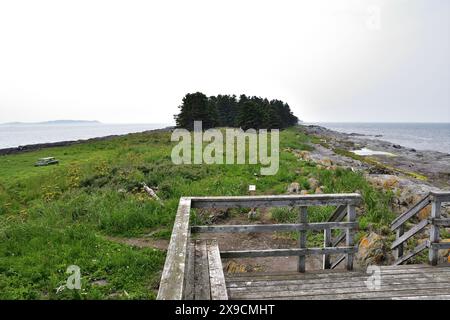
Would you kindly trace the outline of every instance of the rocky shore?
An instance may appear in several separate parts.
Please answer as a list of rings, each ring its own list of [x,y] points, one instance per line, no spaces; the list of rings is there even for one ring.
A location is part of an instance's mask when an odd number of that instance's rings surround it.
[[[300,126],[307,134],[315,136],[319,139],[316,144],[317,151],[312,154],[313,157],[331,157],[341,165],[364,169],[369,171],[369,173],[390,174],[398,176],[404,176],[411,180],[432,187],[449,190],[450,188],[450,154],[429,150],[417,150],[408,148],[372,137],[354,133],[348,134],[333,131],[319,126],[311,125],[309,126]],[[350,151],[365,149],[386,154],[374,154],[366,156],[358,156]]]
[[[362,172],[374,186],[390,191],[394,194],[394,211],[402,213],[428,193],[432,191],[450,191],[450,155],[435,151],[420,151],[396,145],[389,142],[370,138],[362,135],[341,133],[318,126],[312,125],[310,126],[301,126],[301,130],[314,138],[314,150],[309,152],[302,151],[298,156],[315,162],[327,168],[338,166]],[[359,156],[351,151],[363,149],[389,153],[389,155],[377,154],[365,156]]]
[[[339,166],[363,173],[367,180],[375,187],[391,193],[393,197],[392,210],[398,215],[405,212],[431,191],[450,191],[450,154],[433,151],[416,150],[355,133],[347,134],[334,131],[315,125],[308,126],[301,126],[301,130],[313,138],[314,150],[310,151],[300,151],[290,150],[300,158],[314,162],[325,169],[332,170]],[[390,264],[394,258],[390,249],[390,233],[382,234],[377,231],[371,232],[360,241],[358,254],[356,256],[359,265],[363,266],[369,264]],[[428,219],[432,208],[428,206],[421,210],[417,216],[418,220]],[[450,204],[442,203],[442,213],[443,217],[450,217]],[[449,261],[449,250],[440,250],[440,260]],[[418,241],[426,241],[429,237],[429,231],[427,227],[419,237]],[[352,151],[363,149],[375,152],[362,156]],[[450,234],[450,228],[446,228],[445,234]],[[441,241],[448,241],[448,238]]]

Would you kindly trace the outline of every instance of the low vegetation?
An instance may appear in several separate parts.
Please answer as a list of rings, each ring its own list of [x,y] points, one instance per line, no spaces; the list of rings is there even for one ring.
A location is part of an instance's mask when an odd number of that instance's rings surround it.
[[[284,194],[288,185],[295,181],[309,191],[308,177],[315,177],[324,188],[324,193],[360,191],[365,201],[359,212],[359,222],[363,231],[371,226],[377,228],[387,225],[393,219],[389,207],[391,196],[371,187],[361,174],[342,169],[328,170],[318,168],[314,163],[300,160],[287,149],[312,150],[310,138],[294,127],[280,133],[280,169],[275,176],[259,176],[259,165],[173,165],[170,158],[172,145],[169,132],[160,132],[133,134],[117,138],[0,157],[0,299],[154,299],[165,257],[163,251],[149,247],[135,247],[113,240],[119,238],[169,239],[179,197],[194,195],[248,195],[248,184],[257,185],[257,194]],[[68,276],[65,272],[69,265],[80,265],[82,277],[82,290],[69,290],[64,288]],[[288,209],[278,209],[272,212],[274,220],[282,222],[294,221],[296,214]],[[311,221],[324,221],[333,208],[325,207],[311,210]],[[37,158],[52,156],[60,160],[59,166],[33,167]],[[155,189],[162,202],[155,201],[142,191],[142,182]],[[311,241],[318,240],[317,235],[311,235]]]

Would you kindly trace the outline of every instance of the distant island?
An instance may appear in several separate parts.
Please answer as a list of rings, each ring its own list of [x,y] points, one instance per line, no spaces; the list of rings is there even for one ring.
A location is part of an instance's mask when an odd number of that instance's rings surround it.
[[[1,125],[65,125],[84,124],[100,124],[102,123],[96,120],[51,120],[53,121],[35,122],[11,122],[0,124]]]

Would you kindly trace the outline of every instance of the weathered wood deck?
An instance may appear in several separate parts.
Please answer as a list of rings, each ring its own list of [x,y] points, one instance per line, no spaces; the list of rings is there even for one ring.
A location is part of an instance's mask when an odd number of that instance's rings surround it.
[[[227,292],[221,259],[218,245],[216,240],[192,240],[189,246],[188,260],[185,290],[184,295],[184,299],[189,300],[228,300]]]
[[[420,299],[450,299],[450,264],[446,263],[438,265],[438,249],[450,249],[450,243],[440,241],[439,228],[450,225],[450,219],[441,217],[440,210],[441,202],[450,202],[450,193],[431,193],[412,208],[392,222],[392,231],[397,230],[397,238],[392,245],[398,258],[393,266],[372,267],[369,274],[364,270],[353,270],[353,255],[358,249],[353,240],[354,233],[358,226],[356,222],[356,206],[360,204],[361,198],[359,194],[280,196],[218,197],[181,198],[175,222],[158,293],[158,299],[178,300],[185,299],[191,300],[264,299]],[[196,226],[190,226],[190,211],[194,208],[237,208],[273,207],[284,206],[299,207],[299,222],[295,224]],[[191,233],[224,233],[273,232],[275,231],[292,231],[299,232],[299,242],[297,248],[253,250],[221,251],[215,239],[207,240],[196,240],[191,238]],[[262,257],[276,257],[279,256],[298,256],[297,272],[224,274],[221,258]],[[336,209],[327,222],[308,222],[308,207],[318,205],[336,206]],[[431,228],[430,239],[403,256],[403,247],[406,241],[425,228],[428,224]],[[426,205],[432,205],[431,219],[425,220],[405,232],[405,222],[412,218]],[[308,230],[316,232],[322,230],[324,237],[323,247],[307,248],[306,243],[306,234]],[[323,259],[323,270],[306,272],[305,259],[307,255],[320,255]],[[424,249],[429,249],[429,265],[400,265]],[[346,270],[332,270],[344,260]],[[342,230],[334,238],[332,230]],[[331,255],[338,257],[331,262]]]
[[[225,275],[226,286],[229,299],[237,299],[242,300],[251,299],[267,299],[280,300],[284,299],[295,300],[316,300],[367,299],[450,299],[450,269],[448,265],[435,266],[421,265],[402,265],[400,266],[386,266],[380,267],[379,280],[379,287],[375,287],[376,283],[371,281],[370,275],[362,271],[327,270],[304,273],[261,273],[257,274],[249,273],[231,274]]]

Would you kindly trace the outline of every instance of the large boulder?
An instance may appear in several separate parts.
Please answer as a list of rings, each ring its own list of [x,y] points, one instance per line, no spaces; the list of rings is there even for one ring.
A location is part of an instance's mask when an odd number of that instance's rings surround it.
[[[314,190],[318,188],[319,186],[319,181],[316,179],[312,177],[308,179],[308,183],[311,190]]]
[[[361,266],[375,265],[386,264],[390,258],[389,253],[389,249],[384,238],[372,231],[370,234],[362,238],[359,243],[358,251],[354,257]]]
[[[317,187],[315,190],[315,194],[323,194],[324,192],[324,188],[326,187],[322,186],[319,186],[321,187]]]
[[[291,183],[288,187],[287,190],[288,193],[299,193],[300,191],[300,184],[296,182]]]
[[[328,158],[324,158],[319,160],[318,159],[317,163],[324,166],[325,167],[331,167],[333,164],[332,160]]]
[[[431,212],[431,205],[428,205],[428,206],[419,211],[418,216],[418,217],[420,220],[424,220],[428,218],[430,216]]]
[[[439,259],[443,261],[441,262],[450,262],[450,249],[442,249],[440,250],[439,251]],[[450,239],[441,239],[441,242],[445,242],[446,243],[450,242]]]

